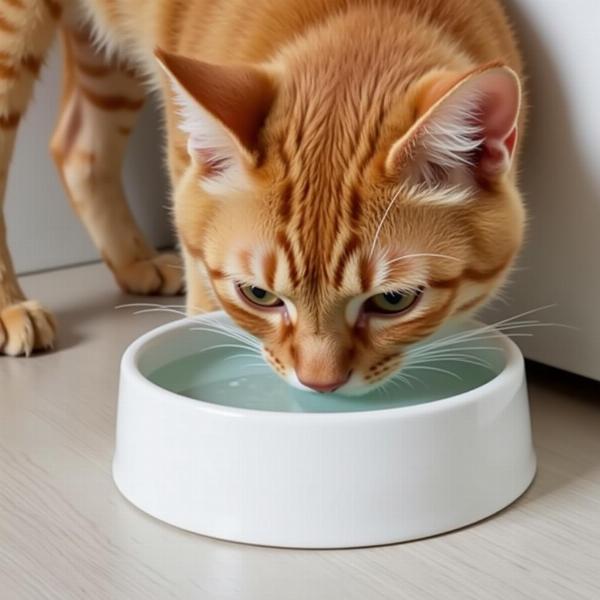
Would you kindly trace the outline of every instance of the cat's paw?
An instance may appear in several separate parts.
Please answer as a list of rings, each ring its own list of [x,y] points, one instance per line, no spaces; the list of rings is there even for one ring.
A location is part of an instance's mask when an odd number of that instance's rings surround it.
[[[160,254],[150,259],[138,261],[120,269],[115,273],[118,283],[125,292],[138,295],[176,295],[182,293],[184,282],[183,278],[184,272],[181,258],[176,253]]]
[[[23,355],[28,356],[35,350],[46,350],[52,348],[56,337],[56,324],[53,315],[35,301],[23,301],[8,306],[0,310],[0,354],[15,356]]]

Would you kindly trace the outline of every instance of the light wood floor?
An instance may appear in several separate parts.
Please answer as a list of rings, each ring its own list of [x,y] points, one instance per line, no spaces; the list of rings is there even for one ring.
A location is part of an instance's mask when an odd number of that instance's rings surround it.
[[[209,539],[172,528],[138,511],[117,492],[111,478],[119,358],[125,346],[141,333],[171,318],[163,314],[133,315],[133,309],[115,310],[116,305],[136,300],[119,295],[103,266],[95,265],[28,277],[23,281],[28,292],[55,310],[61,327],[59,348],[54,353],[26,359],[0,358],[0,600],[43,599],[127,600],[180,599],[223,600],[288,600],[469,599],[594,600],[600,598],[600,385],[540,368],[530,370],[531,413],[540,468],[533,485],[520,500],[493,518],[453,533],[416,542],[378,548],[337,551],[300,551],[252,547]]]

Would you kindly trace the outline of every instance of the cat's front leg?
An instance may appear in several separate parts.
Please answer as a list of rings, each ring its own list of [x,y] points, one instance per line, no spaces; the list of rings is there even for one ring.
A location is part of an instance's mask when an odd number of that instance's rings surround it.
[[[36,301],[27,300],[18,283],[7,244],[3,212],[4,190],[18,125],[28,103],[36,76],[42,64],[45,53],[52,39],[62,7],[61,1],[51,3],[40,3],[39,7],[29,7],[29,3],[3,3],[2,8],[3,26],[0,30],[0,65],[2,72],[0,84],[0,354],[15,355],[28,355],[33,351],[52,347],[55,339],[55,324],[52,315]]]
[[[122,166],[127,143],[145,99],[145,91],[137,73],[114,58],[110,58],[94,44],[91,32],[77,22],[65,25],[62,32],[66,71],[70,75],[66,78],[60,117],[51,143],[51,151],[72,206],[82,221],[105,262],[123,291],[135,294],[175,295],[183,290],[183,269],[180,257],[176,253],[159,254],[145,238],[127,204],[121,176]]]
[[[0,211],[0,353],[12,356],[29,355],[32,351],[52,348],[55,338],[56,328],[53,316],[36,301],[26,300],[16,278],[6,243],[3,218]]]

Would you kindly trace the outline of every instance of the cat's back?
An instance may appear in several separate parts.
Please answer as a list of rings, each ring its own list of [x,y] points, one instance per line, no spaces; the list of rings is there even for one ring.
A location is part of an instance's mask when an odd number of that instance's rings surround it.
[[[89,6],[109,39],[121,45],[137,47],[122,49],[134,51],[138,56],[151,53],[154,47],[215,62],[236,62],[261,61],[269,58],[284,45],[315,25],[326,24],[334,16],[346,12],[358,12],[367,25],[375,26],[378,19],[383,23],[391,18],[415,17],[438,28],[458,41],[477,63],[500,59],[520,72],[520,63],[517,49],[500,0],[255,0],[251,2],[244,0],[81,0]],[[401,42],[402,31],[397,34]]]

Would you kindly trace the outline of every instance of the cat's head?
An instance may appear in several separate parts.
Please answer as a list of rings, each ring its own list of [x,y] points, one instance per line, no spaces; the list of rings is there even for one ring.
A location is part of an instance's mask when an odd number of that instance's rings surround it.
[[[430,70],[407,86],[383,73],[363,73],[360,85],[335,73],[319,77],[298,71],[292,77],[276,67],[216,66],[162,53],[159,58],[172,79],[182,110],[182,124],[191,161],[176,192],[176,219],[181,243],[198,268],[207,273],[220,306],[242,327],[263,341],[266,362],[289,383],[322,391],[339,389],[344,393],[363,393],[383,382],[401,369],[407,347],[433,333],[451,317],[468,313],[486,301],[502,283],[522,242],[524,213],[514,179],[512,160],[516,141],[521,89],[515,72],[496,64],[462,72]]]

